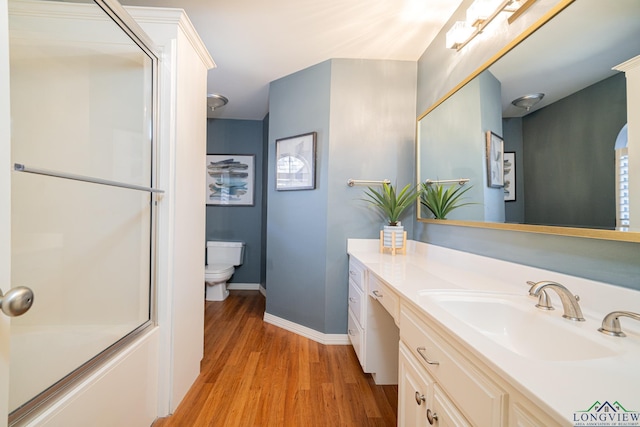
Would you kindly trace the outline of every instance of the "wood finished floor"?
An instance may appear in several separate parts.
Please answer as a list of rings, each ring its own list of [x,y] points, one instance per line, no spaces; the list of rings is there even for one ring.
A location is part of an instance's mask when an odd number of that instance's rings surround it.
[[[352,347],[344,345],[326,346],[264,322],[265,298],[257,291],[233,291],[224,302],[206,302],[204,358],[201,367],[201,374],[173,415],[156,421],[152,427],[249,426],[316,426],[320,427],[355,426],[395,426],[397,415],[397,386],[377,386],[370,375],[363,373]]]

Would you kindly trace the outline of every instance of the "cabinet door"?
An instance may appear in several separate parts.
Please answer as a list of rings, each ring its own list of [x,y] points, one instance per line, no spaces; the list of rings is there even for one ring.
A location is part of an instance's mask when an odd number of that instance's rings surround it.
[[[433,403],[430,407],[431,414],[427,413],[427,418],[431,417],[433,420],[433,425],[440,427],[471,427],[471,425],[451,401],[444,393],[442,389],[436,384],[433,389]]]
[[[352,311],[349,308],[348,313],[348,333],[350,341],[359,360],[365,372],[368,372],[365,368],[364,360],[363,347],[363,332],[361,328]]]
[[[537,407],[532,403],[514,393],[510,398],[513,396],[509,410],[509,426],[514,427],[537,427],[541,426],[550,427],[559,427],[560,425],[557,421],[547,414],[542,409]]]
[[[351,309],[356,318],[362,328],[366,328],[365,319],[365,313],[363,301],[364,300],[362,291],[352,279],[349,279],[348,304],[349,309]]]
[[[429,426],[426,414],[427,409],[432,400],[432,381],[426,372],[417,366],[411,354],[405,349],[403,343],[400,344],[399,365],[398,406],[398,426],[409,427],[425,427]]]
[[[434,324],[427,323],[425,318],[403,306],[400,314],[401,334],[401,339],[407,344],[407,348],[419,363],[437,382],[456,403],[467,419],[472,420],[475,425],[486,427],[498,427],[503,425],[502,417],[507,403],[507,393],[488,374],[486,367],[471,362],[461,347],[452,345],[441,331],[437,332]]]

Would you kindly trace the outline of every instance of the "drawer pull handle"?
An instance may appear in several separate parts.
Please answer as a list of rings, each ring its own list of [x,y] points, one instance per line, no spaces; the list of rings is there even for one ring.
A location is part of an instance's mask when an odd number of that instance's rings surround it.
[[[353,303],[355,303],[358,301],[353,297],[349,297],[349,301]]]
[[[355,336],[355,334],[352,329],[348,329],[348,334],[352,336]]]
[[[417,404],[420,405],[421,405],[421,403],[425,401],[425,396],[419,393],[421,392],[417,391],[415,393],[415,399]]]
[[[383,293],[382,295],[378,290],[373,290],[372,292],[374,296],[379,297],[377,298],[381,298],[383,297]]]
[[[438,416],[436,412],[432,412],[430,409],[427,409],[427,419],[430,425],[432,425],[438,420]]]
[[[351,270],[349,270],[349,274],[352,276],[355,276],[356,275],[355,271]]]
[[[426,348],[424,347],[417,347],[416,350],[418,353],[426,362],[427,363],[431,365],[439,365],[439,362],[429,360],[427,356],[425,354]]]

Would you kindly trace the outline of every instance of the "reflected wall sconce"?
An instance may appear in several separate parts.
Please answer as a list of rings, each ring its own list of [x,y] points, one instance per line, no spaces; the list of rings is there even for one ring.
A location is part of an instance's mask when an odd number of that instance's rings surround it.
[[[207,106],[210,111],[214,111],[218,108],[225,106],[228,102],[229,100],[225,96],[218,94],[213,93],[215,94],[208,94],[207,97]]]
[[[541,101],[545,94],[543,93],[535,93],[531,94],[528,94],[520,97],[512,101],[512,104],[518,107],[526,109],[526,111],[530,111],[531,108],[539,102]]]
[[[487,27],[499,14],[503,12],[511,14],[507,20],[510,24],[535,2],[535,0],[475,0],[467,10],[465,21],[457,21],[446,34],[446,47],[453,49],[460,50]]]

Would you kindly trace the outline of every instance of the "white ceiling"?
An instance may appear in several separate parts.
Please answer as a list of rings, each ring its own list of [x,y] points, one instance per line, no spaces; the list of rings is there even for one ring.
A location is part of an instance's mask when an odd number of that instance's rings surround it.
[[[208,75],[208,93],[219,93],[229,98],[229,104],[208,115],[217,118],[262,120],[268,112],[268,91],[270,82],[331,58],[381,59],[416,61],[463,0],[188,0],[120,0],[123,5],[174,7],[184,9],[217,65]]]

